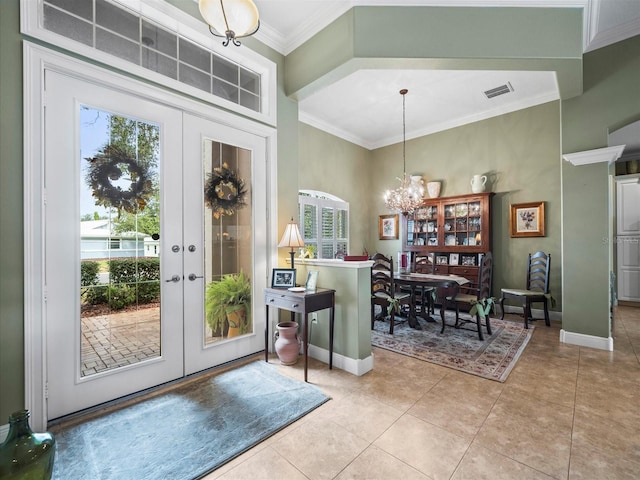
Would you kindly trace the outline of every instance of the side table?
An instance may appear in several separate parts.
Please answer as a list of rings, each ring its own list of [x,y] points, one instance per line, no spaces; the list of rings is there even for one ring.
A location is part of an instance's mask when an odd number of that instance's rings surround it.
[[[265,361],[268,361],[269,329],[269,307],[286,310],[295,313],[299,313],[303,315],[304,322],[303,331],[304,363],[304,379],[307,383],[308,355],[308,334],[309,330],[308,325],[308,314],[317,311],[330,308],[330,322],[329,329],[330,333],[329,346],[329,368],[332,369],[332,362],[334,327],[335,303],[335,290],[319,288],[315,291],[295,292],[280,288],[264,288],[266,311],[265,338]]]

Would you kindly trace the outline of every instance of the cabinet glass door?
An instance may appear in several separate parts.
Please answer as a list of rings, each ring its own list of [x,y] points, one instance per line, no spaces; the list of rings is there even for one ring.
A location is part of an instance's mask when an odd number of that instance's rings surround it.
[[[470,202],[460,202],[444,205],[444,246],[476,246],[481,245],[482,240],[481,235],[482,222],[481,221],[481,213],[482,211],[480,201],[474,201]]]

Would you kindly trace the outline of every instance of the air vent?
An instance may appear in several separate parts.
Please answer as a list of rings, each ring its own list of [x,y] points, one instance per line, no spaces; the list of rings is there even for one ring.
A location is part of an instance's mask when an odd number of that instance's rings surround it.
[[[502,85],[498,87],[488,90],[484,92],[485,96],[489,99],[508,93],[513,91],[513,88],[509,81],[507,84]]]

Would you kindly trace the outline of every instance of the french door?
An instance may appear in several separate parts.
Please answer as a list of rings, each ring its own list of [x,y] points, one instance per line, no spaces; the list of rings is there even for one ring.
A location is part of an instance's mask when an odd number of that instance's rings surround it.
[[[161,384],[263,349],[264,318],[254,306],[246,316],[247,323],[240,336],[232,337],[226,329],[212,329],[204,312],[207,285],[227,275],[242,272],[251,280],[253,299],[266,283],[266,233],[266,215],[257,215],[255,205],[266,205],[265,139],[118,89],[47,70],[44,131],[43,224],[46,354],[47,416],[49,420]],[[221,168],[245,184],[244,192],[224,191],[232,205],[221,215],[206,201],[203,189]]]

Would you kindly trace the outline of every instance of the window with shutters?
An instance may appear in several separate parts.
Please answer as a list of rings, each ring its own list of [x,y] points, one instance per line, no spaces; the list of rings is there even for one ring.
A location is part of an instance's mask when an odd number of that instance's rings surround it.
[[[329,259],[338,258],[348,253],[349,245],[349,204],[337,197],[323,192],[305,190],[299,192],[299,225],[305,244],[305,248],[313,253],[313,258]]]

